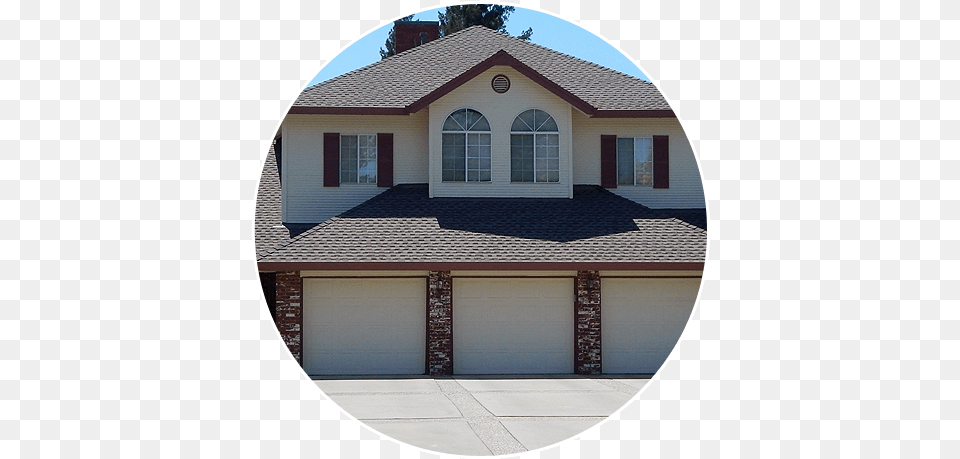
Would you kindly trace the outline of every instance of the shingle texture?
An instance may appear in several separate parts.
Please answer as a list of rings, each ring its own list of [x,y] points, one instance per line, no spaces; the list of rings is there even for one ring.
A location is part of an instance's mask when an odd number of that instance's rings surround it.
[[[281,217],[281,183],[277,165],[277,159],[275,149],[276,143],[272,143],[269,150],[260,179],[256,204],[255,225],[255,245],[258,259],[259,258],[280,246],[290,243],[291,238],[314,226],[315,224],[283,225]]]
[[[429,198],[427,185],[399,185],[334,218],[305,231],[274,250],[258,251],[259,262],[630,262],[703,262],[706,245],[705,210],[653,210],[611,193],[597,186],[575,186],[574,199],[495,198]]]
[[[310,87],[304,90],[295,102],[293,107],[405,108],[502,50],[598,110],[670,110],[669,105],[652,83],[480,26],[474,26]]]

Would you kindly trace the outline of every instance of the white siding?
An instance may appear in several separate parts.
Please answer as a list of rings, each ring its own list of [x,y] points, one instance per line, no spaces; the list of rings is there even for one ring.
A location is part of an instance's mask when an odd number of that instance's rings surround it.
[[[429,110],[430,196],[435,197],[469,196],[474,197],[549,197],[572,198],[572,141],[571,106],[563,100],[508,66],[494,66],[431,104]],[[490,123],[492,148],[491,182],[471,183],[441,181],[441,136],[442,124],[450,113],[460,108],[470,108],[481,112]],[[526,110],[534,108],[545,110],[556,120],[559,128],[560,152],[560,183],[510,183],[510,128],[517,115]],[[501,94],[494,92],[490,83],[496,74],[504,74],[511,80],[511,86],[508,92]]]
[[[696,159],[691,146],[678,119],[654,118],[624,119],[620,118],[590,118],[575,109],[571,108],[574,134],[573,139],[573,179],[576,184],[600,184],[600,135],[615,135],[623,137],[663,135],[669,136],[669,188],[665,189],[637,186],[620,186],[610,191],[651,208],[705,208],[705,203],[702,183]]]
[[[282,164],[283,221],[290,223],[311,223],[322,222],[359,204],[387,189],[378,187],[374,184],[342,184],[338,187],[323,187],[323,133],[360,134],[394,133],[394,184],[427,182],[427,128],[428,110],[423,110],[415,114],[391,116],[375,115],[288,115],[283,123],[282,132],[283,139]]]

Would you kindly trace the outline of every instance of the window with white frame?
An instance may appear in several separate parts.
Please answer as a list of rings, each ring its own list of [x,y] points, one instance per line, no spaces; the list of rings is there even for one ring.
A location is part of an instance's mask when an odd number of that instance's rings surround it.
[[[340,183],[377,184],[377,135],[340,135]]]
[[[617,185],[626,185],[653,186],[653,143],[651,137],[617,137]]]
[[[447,117],[442,127],[442,149],[441,153],[442,171],[442,182],[489,182],[491,178],[491,140],[490,125],[486,119],[480,112],[470,109],[461,109],[454,112]]]
[[[515,118],[511,128],[511,182],[559,182],[559,143],[558,126],[555,120],[547,112],[537,109],[532,109],[523,112]]]

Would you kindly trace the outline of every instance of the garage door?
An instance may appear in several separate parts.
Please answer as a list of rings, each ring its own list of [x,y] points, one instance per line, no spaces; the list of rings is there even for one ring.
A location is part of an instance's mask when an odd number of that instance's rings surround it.
[[[677,342],[688,320],[695,302],[701,279],[627,279],[603,278],[601,286],[601,318],[602,368],[604,373],[656,373]]]
[[[455,278],[453,283],[454,339],[454,373],[462,374],[572,373],[574,368],[573,357],[573,323],[574,317],[573,278],[501,278],[497,279]]]
[[[303,362],[306,373],[312,375],[349,374],[423,374],[425,369],[426,284],[424,279],[308,279],[304,280],[303,339]]]

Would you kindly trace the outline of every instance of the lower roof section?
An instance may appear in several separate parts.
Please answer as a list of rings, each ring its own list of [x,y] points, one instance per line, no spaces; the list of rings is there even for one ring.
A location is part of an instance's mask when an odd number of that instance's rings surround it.
[[[702,270],[706,248],[706,217],[704,209],[651,209],[595,186],[574,186],[574,199],[492,198],[429,198],[427,185],[399,185],[338,216],[310,228],[280,246],[261,254],[257,262],[261,271],[335,270]]]

